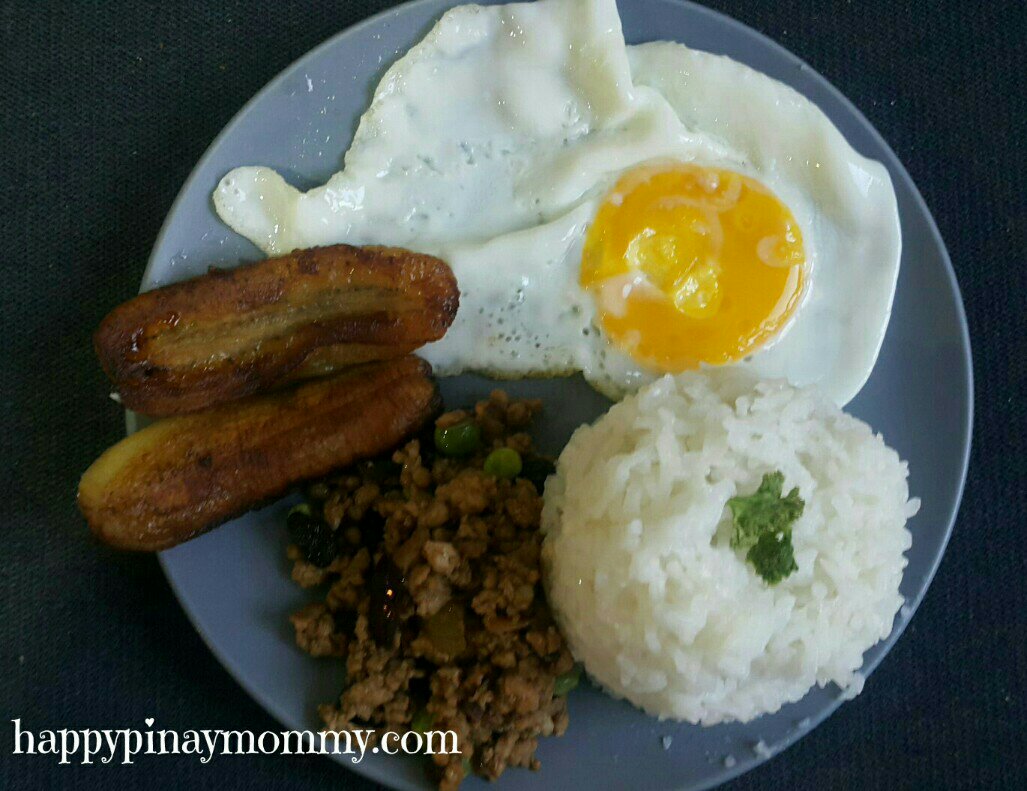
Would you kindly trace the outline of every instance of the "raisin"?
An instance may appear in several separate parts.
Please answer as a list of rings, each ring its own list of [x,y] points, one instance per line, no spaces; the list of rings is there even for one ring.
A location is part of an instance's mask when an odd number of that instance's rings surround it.
[[[430,675],[432,671],[432,666],[425,663],[419,675],[412,676],[409,681],[407,691],[411,699],[422,706],[426,705],[431,696],[430,679]]]
[[[417,435],[420,451],[421,465],[430,470],[432,467],[437,456],[437,452],[434,439],[434,427],[432,423],[428,426]]]
[[[290,539],[302,552],[307,561],[321,568],[327,567],[338,556],[338,546],[335,534],[329,525],[321,519],[295,508],[289,515],[287,521],[287,528]]]
[[[385,518],[372,508],[367,510],[357,527],[360,533],[362,545],[367,547],[373,552],[381,542],[383,538],[385,523]]]
[[[400,616],[412,608],[412,600],[405,586],[405,580],[398,566],[388,557],[383,555],[375,565],[370,581],[368,616],[369,628],[373,639],[381,646],[391,646],[399,625]]]
[[[549,459],[539,456],[528,456],[523,459],[520,473],[518,477],[530,481],[534,486],[538,493],[542,494],[547,477],[555,472],[555,464]]]
[[[333,612],[333,618],[336,632],[343,635],[349,636],[353,635],[357,619],[357,613],[353,610],[337,610]]]

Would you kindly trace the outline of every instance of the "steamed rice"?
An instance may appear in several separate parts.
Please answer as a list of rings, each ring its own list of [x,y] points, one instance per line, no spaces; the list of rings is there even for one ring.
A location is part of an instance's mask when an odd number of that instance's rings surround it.
[[[781,382],[757,382],[734,369],[665,377],[618,404],[592,426],[580,427],[564,450],[545,489],[543,557],[550,605],[574,655],[598,683],[655,715],[708,724],[751,719],[802,697],[813,685],[833,683],[857,692],[863,653],[891,631],[894,616],[904,601],[898,590],[912,538],[904,523],[919,507],[908,495],[906,464],[866,424],[842,412],[811,389],[798,389]],[[782,471],[787,491],[796,485],[806,505],[792,536],[798,570],[771,588],[729,543],[733,527],[726,500],[755,492],[765,472]]]

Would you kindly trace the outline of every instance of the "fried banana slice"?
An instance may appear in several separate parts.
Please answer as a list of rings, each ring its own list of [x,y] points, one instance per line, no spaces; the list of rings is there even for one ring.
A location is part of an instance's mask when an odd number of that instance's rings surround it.
[[[295,368],[280,381],[284,384],[312,378],[327,376],[358,364],[404,356],[416,350],[420,344],[386,346],[356,343],[321,347],[313,351]]]
[[[104,542],[123,549],[158,550],[177,545],[284,493],[292,484],[325,475],[332,470],[391,449],[435,415],[442,404],[427,363],[411,356],[360,366],[330,378],[313,380],[291,389],[255,396],[196,414],[174,417],[152,424],[109,448],[82,476],[77,501],[93,532]]]
[[[309,360],[307,371],[317,373],[337,368],[346,361],[360,362],[397,357],[443,336],[458,308],[459,294],[454,276],[445,261],[397,248],[333,246],[303,250],[230,270],[222,270],[144,293],[114,309],[102,322],[93,339],[100,362],[126,407],[153,417],[183,414],[265,390],[288,379],[312,375],[298,370]]]

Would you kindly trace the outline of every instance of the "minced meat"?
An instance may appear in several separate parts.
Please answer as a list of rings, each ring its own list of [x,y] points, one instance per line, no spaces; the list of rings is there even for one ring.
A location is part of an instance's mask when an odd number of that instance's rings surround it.
[[[540,408],[540,401],[511,400],[500,390],[471,410],[441,415],[434,425],[441,429],[473,422],[480,438],[476,451],[457,459],[438,452],[430,432],[408,442],[388,458],[365,463],[309,488],[310,510],[299,517],[288,557],[294,561],[293,579],[303,587],[329,585],[325,598],[292,616],[298,645],[313,656],[344,657],[348,683],[337,702],[319,707],[326,729],[372,728],[402,732],[429,721],[431,729],[456,731],[461,755],[433,755],[432,773],[442,789],[456,789],[468,768],[489,779],[497,779],[507,766],[540,767],[535,754],[539,736],[561,735],[569,724],[565,697],[557,694],[557,679],[574,673],[574,662],[551,617],[540,582],[542,483],[552,464],[533,453],[530,436],[524,431]],[[517,451],[524,463],[519,477],[497,478],[482,469],[488,453],[503,446]],[[304,530],[317,534],[316,564],[301,549]],[[335,542],[325,557],[324,528],[331,529]]]

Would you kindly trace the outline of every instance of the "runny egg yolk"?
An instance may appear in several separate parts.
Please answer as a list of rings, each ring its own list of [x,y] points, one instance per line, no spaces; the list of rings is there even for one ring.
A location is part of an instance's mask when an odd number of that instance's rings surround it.
[[[600,207],[586,236],[579,283],[594,295],[603,329],[612,343],[645,365],[670,372],[740,360],[762,346],[786,325],[800,303],[806,274],[806,259],[800,229],[788,207],[760,182],[736,172],[684,164],[639,167],[622,177]]]

